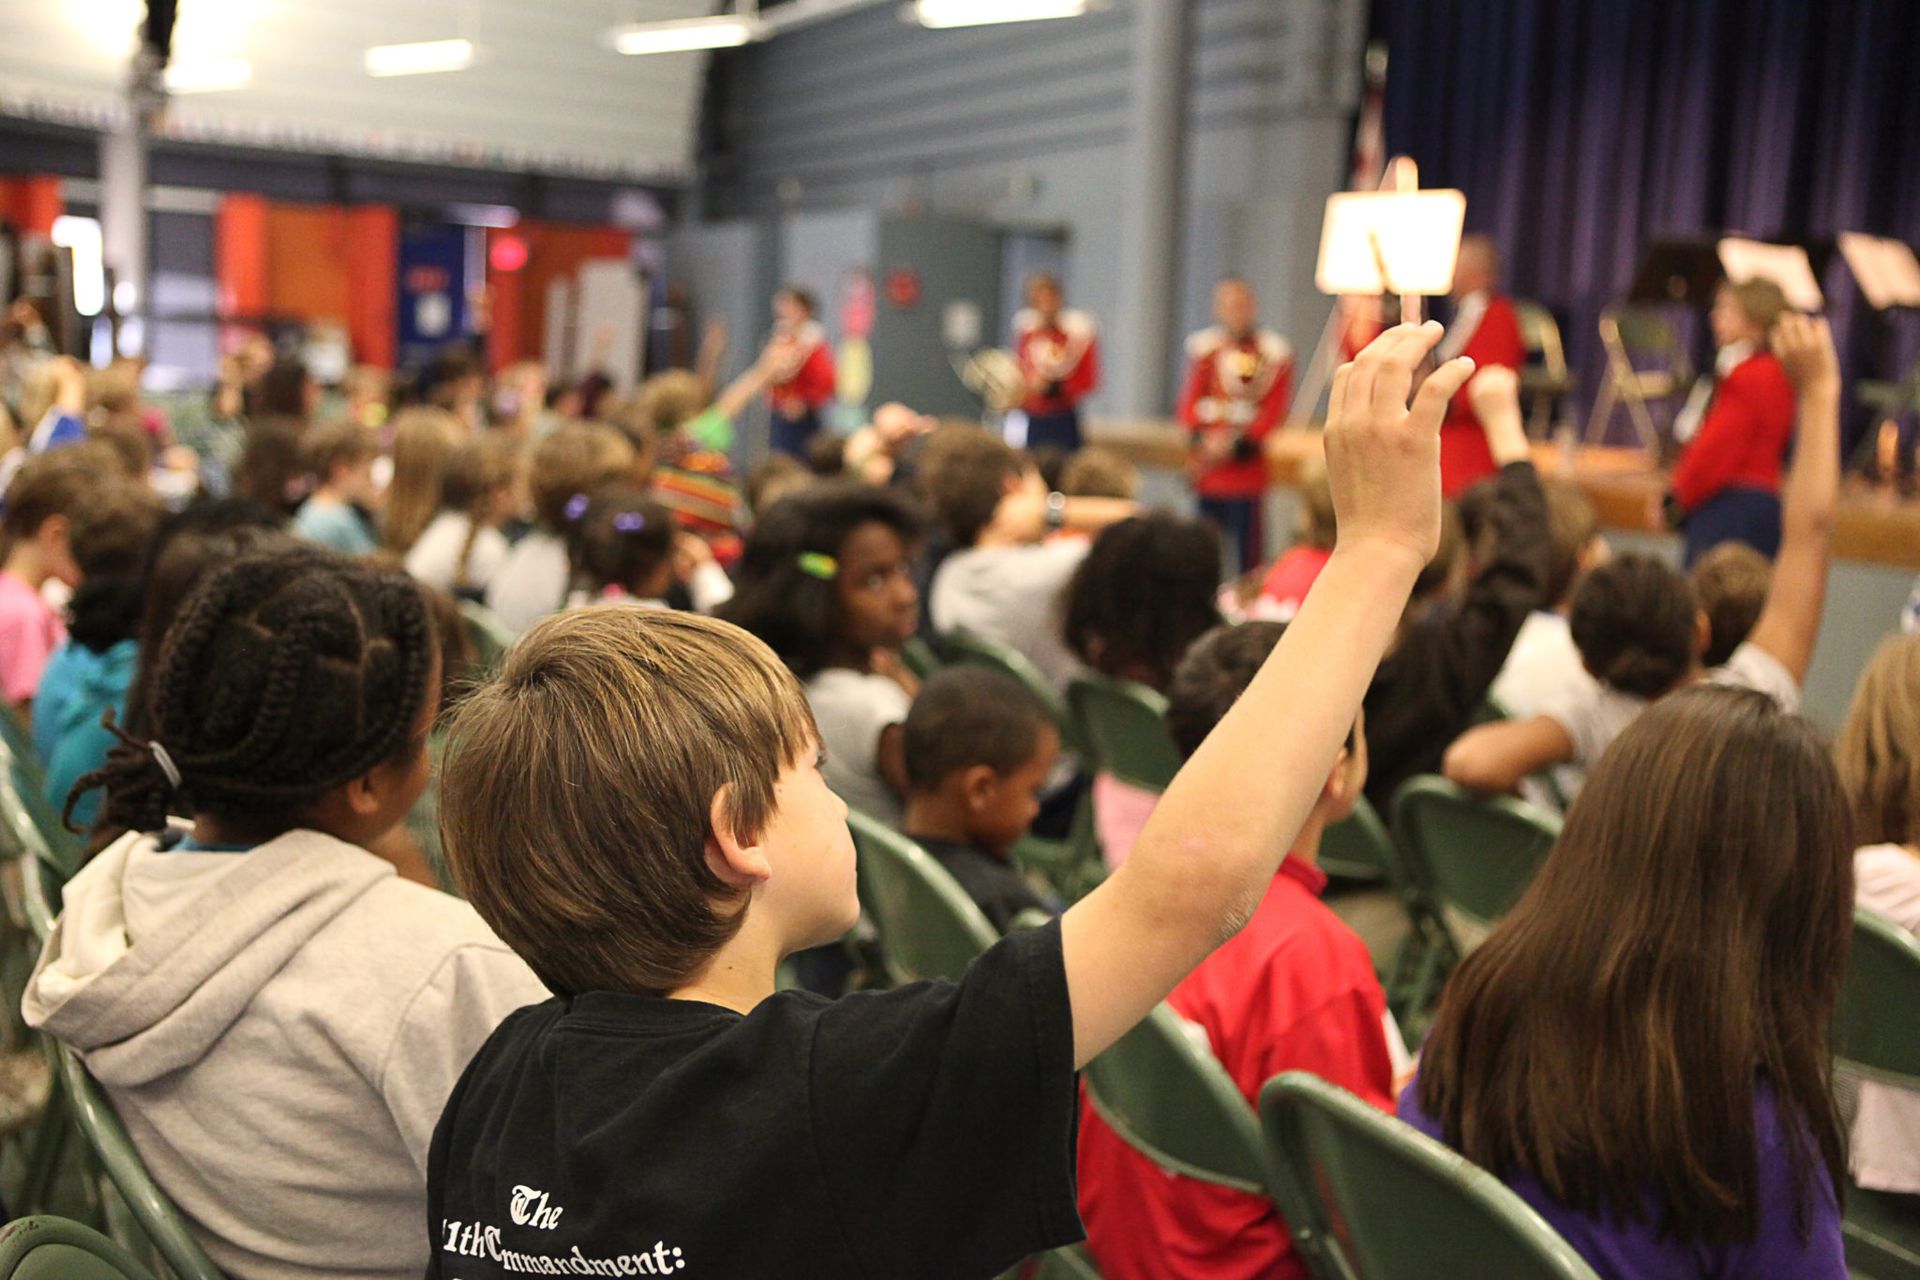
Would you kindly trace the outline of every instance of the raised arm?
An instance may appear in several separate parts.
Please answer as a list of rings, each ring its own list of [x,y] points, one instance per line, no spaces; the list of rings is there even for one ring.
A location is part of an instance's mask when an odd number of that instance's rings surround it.
[[[1574,745],[1565,728],[1552,716],[1540,715],[1529,719],[1492,722],[1469,729],[1449,747],[1444,756],[1443,773],[1450,780],[1467,789],[1485,793],[1506,793],[1514,791],[1522,780],[1546,768],[1572,760]]]
[[[1429,378],[1408,410],[1414,368],[1442,336],[1439,324],[1390,329],[1334,378],[1326,436],[1329,475],[1339,527],[1338,545],[1282,640],[1253,683],[1171,783],[1122,869],[1064,915],[1063,926],[1066,972],[1073,1010],[1076,1062],[1084,1065],[1143,1018],[1196,964],[1245,923],[1318,797],[1381,656],[1392,637],[1417,574],[1437,548],[1440,523],[1438,429],[1447,401],[1471,375],[1471,361],[1452,360]]]
[[[1787,314],[1774,327],[1773,346],[1798,394],[1800,415],[1793,460],[1782,489],[1782,538],[1768,593],[1748,641],[1777,659],[1803,685],[1820,628],[1832,554],[1832,539],[1839,494],[1839,415],[1840,383],[1837,358],[1826,319]]]
[[[714,400],[712,409],[731,421],[755,399],[774,380],[778,362],[769,346],[756,361],[727,385]]]

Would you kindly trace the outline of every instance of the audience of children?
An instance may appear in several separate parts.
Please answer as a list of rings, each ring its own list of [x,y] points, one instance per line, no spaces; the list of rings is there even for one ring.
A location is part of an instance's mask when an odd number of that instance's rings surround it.
[[[293,531],[301,537],[349,556],[370,555],[380,547],[371,515],[381,497],[372,475],[379,450],[374,432],[353,422],[342,422],[311,427],[302,440],[305,468],[312,477],[315,485],[294,516]],[[410,524],[414,514],[409,510],[401,513]]]
[[[74,445],[35,456],[20,466],[6,492],[4,510],[0,510],[0,603],[0,694],[12,708],[26,715],[47,664],[66,637],[66,627],[43,591],[51,580],[70,590],[82,576],[71,546],[73,519],[92,488],[100,482],[104,446]]]
[[[1032,694],[1011,677],[983,667],[962,665],[933,674],[914,699],[903,733],[908,800],[902,829],[948,871],[995,928],[1005,933],[1023,913],[1058,914],[1063,905],[1038,891],[1010,862],[1011,847],[1026,833],[1040,810],[1040,797],[1060,752],[1059,732]]]
[[[448,456],[442,469],[438,512],[411,545],[403,560],[407,572],[423,584],[465,598],[479,600],[511,552],[503,527],[519,517],[525,507],[523,465],[526,451],[520,438],[502,431],[492,431],[463,443]]]
[[[1357,723],[1334,763],[1317,801],[1244,927],[1175,987],[1167,1002],[1198,1028],[1252,1106],[1266,1081],[1285,1070],[1309,1070],[1390,1111],[1396,1075],[1407,1059],[1362,939],[1318,899],[1327,882],[1316,863],[1323,830],[1349,814],[1364,785],[1368,765],[1364,733]],[[1106,1280],[1148,1280],[1169,1275],[1248,1278],[1303,1277],[1308,1274],[1269,1198],[1166,1172],[1132,1148],[1089,1105],[1083,1109],[1079,1140],[1080,1206],[1091,1250]],[[1190,649],[1171,680],[1167,722],[1183,757],[1191,757],[1247,688],[1285,634],[1282,623],[1253,622],[1213,630]]]
[[[1697,558],[1688,574],[1688,582],[1700,610],[1707,620],[1708,641],[1700,659],[1710,669],[1725,665],[1739,646],[1749,638],[1765,604],[1771,582],[1772,563],[1744,542],[1730,541],[1718,545]]]
[[[657,608],[669,608],[669,594],[677,587],[684,592],[693,609],[710,613],[731,598],[735,587],[703,539],[680,528],[674,514],[644,491],[627,485],[611,485],[573,503],[577,518],[570,511],[569,546],[573,577],[568,607],[598,602],[632,601]]]
[[[381,545],[392,559],[403,562],[440,513],[448,465],[466,438],[466,430],[457,417],[442,409],[415,406],[399,413],[392,422],[392,475],[385,494]]]
[[[570,507],[577,516],[587,495],[598,488],[630,479],[637,455],[627,438],[611,427],[583,421],[560,424],[538,441],[533,450],[530,469],[531,499],[538,526],[517,541],[490,580],[484,601],[509,631],[517,634],[564,605],[569,589],[571,567],[567,542]]]

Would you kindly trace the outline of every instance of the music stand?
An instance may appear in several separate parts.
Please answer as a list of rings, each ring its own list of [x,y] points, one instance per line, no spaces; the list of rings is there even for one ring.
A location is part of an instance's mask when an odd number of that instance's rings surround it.
[[[1682,305],[1701,308],[1711,307],[1715,292],[1726,276],[1713,240],[1657,240],[1646,248],[1628,291],[1627,302],[1641,305]]]
[[[1913,248],[1900,240],[1854,232],[1841,232],[1838,238],[1838,247],[1870,307],[1877,311],[1886,311],[1897,307],[1920,308],[1920,261]]]
[[[1716,251],[1727,278],[1734,280],[1765,279],[1779,286],[1791,307],[1802,312],[1816,313],[1824,309],[1824,297],[1814,273],[1808,251],[1802,245],[1773,243],[1737,237],[1724,237],[1716,244]]]

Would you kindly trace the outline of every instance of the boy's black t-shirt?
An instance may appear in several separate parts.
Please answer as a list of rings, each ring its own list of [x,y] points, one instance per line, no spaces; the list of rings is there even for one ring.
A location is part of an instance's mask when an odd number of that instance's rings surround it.
[[[428,1156],[430,1277],[464,1280],[523,1275],[673,1275],[695,1280],[765,1277],[961,1278],[985,1280],[1030,1254],[1084,1238],[1076,1210],[1074,1044],[1058,923],[1010,936],[979,957],[960,984],[927,983],[829,1001],[800,992],[779,993],[745,1016],[711,1004],[605,992],[551,1000],[513,1013],[480,1050],[452,1092]]]
[[[954,841],[914,836],[914,840],[948,871],[997,930],[1005,934],[1015,918],[1025,911],[1033,909],[1057,915],[1059,910],[1042,899],[1011,864],[973,845]]]

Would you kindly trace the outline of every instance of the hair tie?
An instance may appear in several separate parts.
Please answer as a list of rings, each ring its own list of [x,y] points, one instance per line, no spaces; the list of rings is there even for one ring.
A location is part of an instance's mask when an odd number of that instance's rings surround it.
[[[149,743],[147,748],[168,780],[171,789],[177,790],[181,786],[182,777],[180,771],[164,746],[158,740]]]
[[[567,502],[564,509],[564,516],[571,522],[577,522],[585,516],[589,506],[589,497],[584,493],[576,493]]]
[[[833,556],[816,552],[802,552],[796,558],[796,563],[801,572],[822,581],[832,581],[837,577],[839,565]]]
[[[647,524],[645,516],[639,512],[624,512],[614,516],[611,523],[613,528],[619,533],[634,533],[643,530]]]

